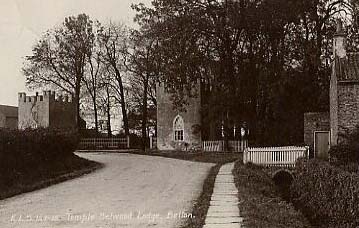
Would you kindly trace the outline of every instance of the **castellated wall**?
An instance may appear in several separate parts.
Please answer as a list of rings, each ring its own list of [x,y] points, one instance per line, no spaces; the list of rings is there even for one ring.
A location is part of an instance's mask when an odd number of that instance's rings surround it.
[[[37,92],[35,96],[27,96],[26,93],[19,93],[18,100],[19,104],[18,106],[19,110],[18,115],[18,125],[19,129],[32,128],[44,127],[59,128],[63,128],[67,129],[76,127],[76,104],[67,96],[63,97],[61,96],[56,97],[55,92],[49,91],[44,91],[42,96],[38,94]]]
[[[201,104],[200,95],[196,98],[190,98],[189,104],[186,108],[186,112],[180,112],[174,109],[168,93],[166,93],[164,87],[157,85],[157,146],[159,150],[183,150],[192,148],[199,148],[201,145],[201,133],[199,129],[201,122],[201,116],[200,112]],[[174,141],[174,130],[173,128],[174,120],[178,114],[183,118],[184,124],[184,135],[183,141]]]

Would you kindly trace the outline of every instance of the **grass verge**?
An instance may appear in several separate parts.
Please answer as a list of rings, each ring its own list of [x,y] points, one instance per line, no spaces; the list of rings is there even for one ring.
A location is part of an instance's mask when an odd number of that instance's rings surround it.
[[[244,218],[243,224],[247,228],[257,227],[276,228],[298,228],[311,227],[308,221],[300,212],[296,211],[292,204],[289,203],[282,199],[278,190],[271,178],[259,167],[252,165],[244,165],[240,162],[236,162],[233,172],[236,186],[238,189],[240,216]]]
[[[201,194],[196,200],[194,203],[192,210],[192,218],[187,218],[187,219],[180,228],[198,228],[203,227],[207,213],[210,204],[211,196],[213,192],[213,191],[215,180],[221,166],[219,163],[211,168],[207,177],[204,182],[203,189]]]
[[[36,167],[26,167],[22,172],[17,171],[8,174],[6,178],[0,175],[0,177],[7,181],[1,181],[3,184],[0,189],[0,200],[14,196],[23,193],[32,191],[43,188],[71,179],[87,174],[93,171],[102,167],[102,164],[79,157],[76,155],[71,155],[63,159],[52,162],[49,162]]]
[[[243,156],[243,153],[233,152],[201,152],[203,151],[197,152],[175,151],[161,151],[153,150],[149,151],[135,150],[123,150],[119,151],[113,150],[109,150],[107,151],[102,151],[105,153],[126,153],[143,155],[164,157],[190,161],[199,162],[209,163],[222,164],[233,162],[237,160],[242,160]],[[99,151],[93,150],[82,150],[81,152],[97,152]]]

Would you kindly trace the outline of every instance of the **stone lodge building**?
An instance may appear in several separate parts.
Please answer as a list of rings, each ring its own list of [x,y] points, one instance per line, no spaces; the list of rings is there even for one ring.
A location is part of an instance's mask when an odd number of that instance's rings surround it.
[[[345,141],[345,136],[352,132],[359,126],[359,53],[348,53],[346,50],[346,35],[343,30],[342,24],[339,22],[337,26],[337,30],[333,40],[333,55],[332,72],[330,80],[330,92],[329,96],[330,102],[330,109],[329,113],[305,113],[304,118],[304,142],[311,147],[312,151],[314,151],[314,156],[323,157],[327,157],[328,153],[329,147]]]
[[[73,103],[72,97],[64,96],[65,97],[59,96],[55,99],[55,92],[49,91],[44,91],[42,96],[38,94],[37,92],[35,96],[27,96],[26,93],[19,93],[18,98],[19,105],[18,112],[18,129],[33,128],[44,127],[68,129],[77,128],[77,122],[76,105],[74,101]]]
[[[183,150],[193,148],[197,148],[201,146],[201,132],[198,128],[201,124],[201,116],[200,112],[201,104],[201,97],[199,96],[195,98],[189,98],[189,103],[186,108],[186,112],[181,112],[173,109],[172,101],[170,100],[170,96],[165,90],[164,86],[157,85],[156,93],[157,95],[157,148],[160,150],[171,150],[178,149]]]
[[[18,108],[13,106],[1,105],[0,106],[0,128],[13,129],[17,129],[18,125]]]

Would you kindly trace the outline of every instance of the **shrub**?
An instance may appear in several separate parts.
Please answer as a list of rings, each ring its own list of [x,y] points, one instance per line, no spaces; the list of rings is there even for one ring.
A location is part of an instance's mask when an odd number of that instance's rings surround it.
[[[306,160],[301,160],[297,163],[296,170],[296,176],[291,187],[291,198],[294,204],[302,210],[314,225],[321,227],[355,227],[359,226],[359,176],[331,165],[328,162],[316,160],[304,161]]]
[[[340,136],[344,139],[339,145],[331,147],[330,151],[329,152],[330,157],[330,161],[332,164],[341,166],[350,163],[359,163],[359,127],[358,127],[351,133],[346,135],[342,135]]]
[[[72,155],[72,152],[76,149],[78,142],[78,135],[73,131],[69,131],[67,132],[54,129],[38,129],[16,130],[8,130],[0,129],[0,170],[8,169],[8,171],[13,170],[23,170],[30,167],[43,164],[41,163]]]
[[[235,181],[238,191],[240,214],[244,219],[244,227],[269,227],[282,228],[286,227],[297,228],[310,227],[310,226],[306,218],[299,212],[295,210],[293,206],[282,199],[278,190],[273,181],[263,168],[252,164],[243,165],[241,162],[237,162],[233,171]]]

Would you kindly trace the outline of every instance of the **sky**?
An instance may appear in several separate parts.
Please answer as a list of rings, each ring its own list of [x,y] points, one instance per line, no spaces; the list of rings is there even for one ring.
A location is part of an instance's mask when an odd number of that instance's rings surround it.
[[[110,21],[120,21],[130,26],[134,26],[133,19],[135,13],[130,7],[131,3],[137,3],[142,2],[149,6],[151,0],[0,0],[0,97],[0,104],[17,106],[17,93],[23,91],[29,93],[25,86],[25,77],[21,74],[21,69],[25,56],[30,55],[32,48],[44,32],[60,24],[63,22],[65,17],[78,15],[80,13],[85,13],[89,15],[91,19],[96,19],[103,23]]]

